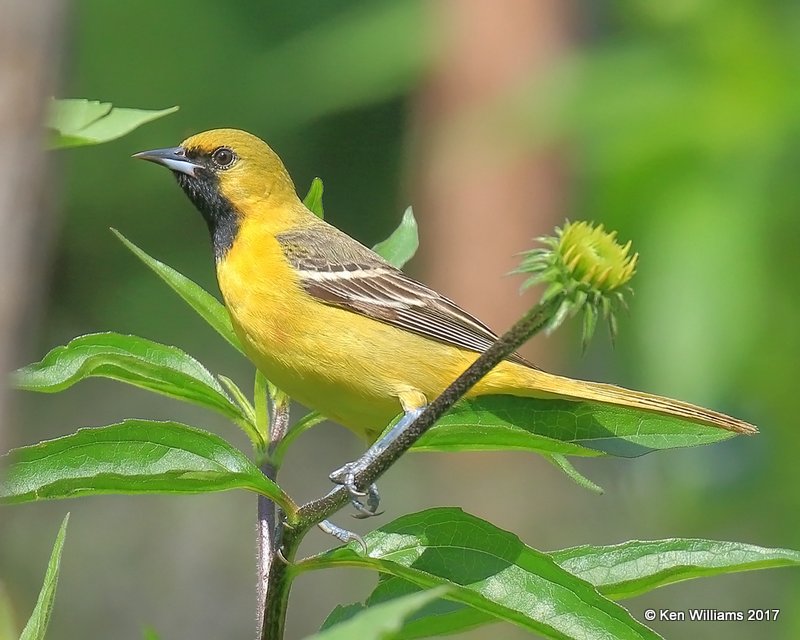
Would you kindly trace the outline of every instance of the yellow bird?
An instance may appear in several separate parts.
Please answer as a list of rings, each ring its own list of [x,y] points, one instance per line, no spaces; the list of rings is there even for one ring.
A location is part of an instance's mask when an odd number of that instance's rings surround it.
[[[281,159],[264,141],[244,131],[220,128],[194,135],[176,147],[138,153],[136,157],[167,166],[205,220],[211,235],[219,287],[244,350],[266,377],[296,400],[373,442],[393,417],[405,411],[401,428],[475,360],[497,337],[489,328],[440,294],[409,277],[352,238],[317,217],[304,206]],[[691,404],[602,383],[581,381],[546,373],[515,354],[483,378],[467,395],[496,394],[592,401],[670,415],[740,433],[756,433],[752,424]],[[331,474],[337,481],[350,474],[352,467]]]

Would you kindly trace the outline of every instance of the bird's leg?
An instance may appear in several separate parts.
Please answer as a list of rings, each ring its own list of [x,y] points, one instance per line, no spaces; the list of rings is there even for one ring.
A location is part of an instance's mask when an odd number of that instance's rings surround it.
[[[380,438],[357,460],[346,464],[329,475],[331,481],[346,487],[351,497],[351,502],[358,512],[354,517],[365,518],[380,514],[377,511],[380,500],[377,488],[373,483],[366,492],[360,491],[355,483],[355,476],[363,471],[373,463],[375,459],[393,443],[406,428],[410,424],[420,415],[425,407],[419,407],[411,409],[405,409],[404,417],[384,435]],[[366,504],[361,501],[362,497],[367,497]]]

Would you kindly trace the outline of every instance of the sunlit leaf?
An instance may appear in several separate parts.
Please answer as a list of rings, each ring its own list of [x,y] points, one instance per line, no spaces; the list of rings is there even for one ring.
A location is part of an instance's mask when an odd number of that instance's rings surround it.
[[[237,403],[246,416],[249,423],[256,425],[257,419],[254,408],[244,393],[233,380],[223,375],[218,375],[219,380]]]
[[[51,148],[62,148],[103,143],[121,137],[142,125],[177,111],[177,106],[161,110],[149,110],[113,107],[111,103],[82,99],[53,99],[50,103],[46,122],[46,126],[54,132],[50,142]]]
[[[635,457],[655,450],[694,446],[722,441],[735,436],[730,431],[693,423],[680,418],[645,412],[635,409],[582,401],[578,402],[556,399],[539,399],[497,395],[478,397],[461,401],[435,424],[413,447],[419,451],[524,450],[552,454],[590,456],[604,453],[624,457]]]
[[[52,393],[61,391],[89,377],[106,377],[218,411],[244,428],[248,432],[254,430],[242,408],[229,397],[215,377],[196,360],[176,347],[161,344],[136,336],[118,334],[109,332],[82,336],[52,350],[39,362],[23,367],[14,373],[13,380],[17,387],[25,390]]]
[[[245,456],[218,436],[178,423],[131,419],[109,426],[81,429],[70,435],[13,450],[0,460],[5,469],[5,477],[0,485],[0,502],[16,503],[106,494],[201,493],[237,489],[246,489],[265,495],[282,506],[289,514],[295,510],[290,499]]]
[[[228,311],[216,298],[194,282],[174,269],[152,257],[126,238],[114,228],[110,230],[141,260],[152,270],[203,318],[211,327],[240,352],[244,353],[240,342],[233,329]]]
[[[800,566],[800,551],[776,548],[767,548],[736,542],[723,542],[710,540],[673,538],[653,541],[631,541],[609,546],[580,546],[553,552],[550,556],[565,569],[596,585],[601,592],[614,599],[629,598],[662,586],[685,580],[722,574],[777,567]]]
[[[800,552],[787,549],[770,549],[747,544],[696,539],[676,539],[648,541],[631,541],[609,546],[581,546],[553,552],[549,554],[562,568],[591,583],[603,594],[613,599],[626,599],[680,581],[723,574],[769,568],[800,566]],[[445,633],[462,632],[480,625],[496,622],[496,618],[461,604],[443,600],[439,600],[427,605],[408,621],[394,640],[409,640]],[[365,603],[339,607],[328,617],[339,621],[366,607],[403,595],[418,591],[419,587],[405,580],[391,576],[383,577]]]
[[[323,183],[321,179],[316,176],[312,181],[311,185],[307,194],[303,201],[306,207],[321,219],[324,219],[323,196]]]
[[[408,207],[405,211],[399,225],[388,238],[374,246],[373,250],[395,267],[402,268],[415,254],[419,246],[418,227],[412,208]]]
[[[340,548],[299,563],[293,567],[295,571],[344,566],[367,568],[395,576],[425,588],[448,585],[447,599],[467,605],[494,618],[507,621],[548,638],[644,638],[651,639],[660,637],[637,621],[623,608],[600,595],[592,585],[562,569],[547,555],[524,545],[517,536],[455,508],[440,508],[404,516],[366,535],[368,556],[356,552],[357,544]]]

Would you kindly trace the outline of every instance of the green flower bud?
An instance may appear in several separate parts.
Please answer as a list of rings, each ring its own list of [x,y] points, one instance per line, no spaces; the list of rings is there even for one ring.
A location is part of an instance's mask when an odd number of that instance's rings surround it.
[[[537,239],[546,247],[526,252],[520,266],[514,273],[534,274],[523,283],[523,289],[538,284],[547,284],[541,303],[545,303],[559,294],[564,298],[545,330],[552,333],[566,318],[583,311],[583,345],[584,349],[593,335],[598,317],[603,316],[608,322],[612,340],[616,337],[617,326],[615,314],[619,307],[625,307],[625,294],[631,290],[627,285],[635,272],[639,254],[630,254],[631,242],[623,246],[617,242],[616,232],[606,232],[602,225],[595,226],[584,221],[575,223],[568,222],[561,228],[557,228],[555,237],[544,237]]]

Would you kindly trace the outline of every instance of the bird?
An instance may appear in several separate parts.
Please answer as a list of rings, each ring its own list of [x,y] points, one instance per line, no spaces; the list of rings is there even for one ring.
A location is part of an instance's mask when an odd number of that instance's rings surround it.
[[[376,490],[365,507],[355,496],[366,495],[353,485],[353,477],[485,350],[496,340],[495,332],[449,299],[397,269],[367,247],[312,213],[303,203],[283,162],[267,143],[251,133],[235,129],[215,129],[193,135],[175,147],[139,152],[134,157],[168,167],[205,221],[210,234],[219,289],[245,353],[268,379],[298,402],[355,432],[372,445],[362,457],[331,474],[333,480],[348,487],[357,509],[370,516],[377,508]],[[540,370],[518,354],[511,355],[477,383],[466,396],[503,395],[596,402],[681,418],[743,434],[757,433],[756,427],[742,420],[688,403],[609,384],[572,379]],[[390,432],[378,439],[387,424],[401,412],[404,416]]]

